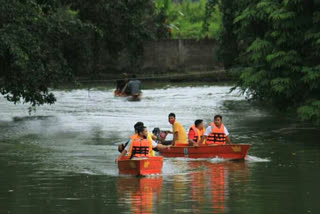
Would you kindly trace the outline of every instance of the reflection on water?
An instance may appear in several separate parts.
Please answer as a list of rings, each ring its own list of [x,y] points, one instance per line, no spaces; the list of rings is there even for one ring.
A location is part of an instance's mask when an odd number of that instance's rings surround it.
[[[117,178],[117,193],[119,206],[127,206],[129,213],[155,213],[161,202],[165,201],[169,201],[174,204],[178,204],[184,201],[189,202],[181,208],[177,207],[173,209],[176,212],[182,212],[203,213],[206,211],[212,213],[223,213],[228,210],[228,200],[230,192],[229,187],[235,185],[244,186],[248,178],[248,170],[246,161],[234,162],[228,162],[212,163],[204,161],[186,161],[189,169],[188,173],[173,176],[169,178],[160,176],[150,177],[137,177],[121,176]],[[162,194],[163,181],[171,187],[166,188],[167,194]]]
[[[318,143],[320,136],[319,128],[309,124],[303,124],[251,105],[235,93],[229,94],[230,86],[191,86],[176,87],[169,86],[162,88],[144,90],[142,102],[129,102],[124,99],[113,97],[111,89],[99,88],[87,90],[54,91],[59,101],[54,105],[41,106],[29,117],[27,106],[19,105],[15,106],[0,97],[0,213],[32,214],[43,213],[161,213],[254,213],[265,214],[274,213],[307,214],[320,212],[320,205],[317,200],[320,196],[320,148]],[[250,143],[252,146],[244,162],[232,162],[217,158],[199,160],[180,158],[165,158],[161,176],[140,178],[132,177],[119,177],[114,160],[118,153],[116,145],[125,142],[132,133],[134,122],[143,121],[151,131],[156,126],[167,130],[171,128],[167,121],[167,114],[175,111],[178,121],[187,129],[195,119],[203,118],[207,125],[215,113],[223,114],[223,120],[231,135],[231,140],[236,143]]]
[[[199,207],[203,207],[203,205],[210,204],[211,206],[211,213],[223,213],[229,210],[227,205],[230,192],[229,188],[235,183],[242,185],[244,185],[247,179],[248,171],[246,162],[232,162],[212,163],[204,161],[200,162],[189,162],[190,168],[204,168],[203,170],[197,171],[190,173],[190,191],[192,207],[192,213],[201,213],[205,210],[200,210]]]
[[[162,185],[162,177],[158,176],[156,177],[145,177],[141,178],[133,177],[119,177],[117,183],[117,191],[119,199],[118,199],[120,206],[123,203],[129,205],[130,213],[141,214],[150,213],[154,213],[153,207],[154,203],[156,205],[160,203],[160,196]]]

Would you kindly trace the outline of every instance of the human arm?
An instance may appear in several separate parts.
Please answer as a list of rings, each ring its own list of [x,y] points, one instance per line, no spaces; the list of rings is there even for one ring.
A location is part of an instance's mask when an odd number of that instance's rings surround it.
[[[231,142],[229,136],[230,135],[226,136],[226,142],[227,144],[231,144]]]
[[[157,144],[156,148],[159,150],[168,149],[172,148],[171,147],[171,145],[167,145]]]
[[[157,136],[156,136],[152,134],[151,135],[152,140],[156,141],[157,140]]]
[[[226,135],[226,142],[227,144],[231,144],[230,137],[228,136],[230,136],[228,131],[226,127],[224,127],[224,131]]]
[[[207,137],[208,136],[204,135],[201,137],[201,139],[198,144],[195,144],[198,146],[202,144],[205,139],[206,141]]]
[[[127,151],[128,150],[124,149],[119,156],[115,159],[115,163],[117,163],[122,157],[126,155]]]
[[[175,142],[178,137],[178,132],[175,132],[173,135],[172,146],[176,145],[175,144]]]
[[[205,131],[201,139],[198,144],[199,145],[201,145],[204,141],[205,140],[207,139],[211,131],[211,126],[208,126]]]
[[[194,145],[197,143],[192,139],[194,139],[195,133],[193,129],[190,129],[188,133],[188,142]]]

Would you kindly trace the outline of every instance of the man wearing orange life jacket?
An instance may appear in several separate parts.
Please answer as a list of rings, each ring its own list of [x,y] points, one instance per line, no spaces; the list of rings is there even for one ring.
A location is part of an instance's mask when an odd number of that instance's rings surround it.
[[[213,145],[225,145],[226,143],[231,144],[229,136],[229,133],[225,126],[222,123],[222,116],[220,115],[215,115],[213,124],[209,124],[211,125],[207,127],[205,132],[198,145],[202,143],[205,139],[206,140],[206,144]]]
[[[193,125],[189,128],[188,137],[189,145],[191,146],[197,144],[201,139],[204,133],[205,129],[204,130],[203,120],[196,120]]]
[[[134,126],[135,134],[130,136],[130,139],[128,141],[124,144],[122,144],[118,145],[118,151],[121,153],[126,147],[130,141],[130,140],[131,139],[136,136],[137,136],[137,128],[141,126],[142,126],[143,128],[144,124],[143,122],[137,122]],[[153,141],[157,140],[157,137],[151,133],[149,131],[148,133],[148,140],[155,140]]]
[[[172,146],[167,146],[159,144],[149,139],[148,138],[148,132],[147,128],[143,126],[139,126],[138,128],[137,126],[137,134],[130,137],[130,140],[126,148],[124,149],[116,160],[116,162],[122,157],[126,155],[130,157],[130,158],[139,157],[149,157],[153,156],[152,148],[156,148],[160,150],[163,149],[168,149]]]

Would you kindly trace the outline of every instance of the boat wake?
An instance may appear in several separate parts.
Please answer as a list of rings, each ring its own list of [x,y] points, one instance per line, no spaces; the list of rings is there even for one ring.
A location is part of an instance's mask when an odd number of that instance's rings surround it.
[[[210,161],[208,162],[214,163],[218,163],[222,162],[229,161],[229,159],[219,158],[220,157],[216,157],[208,160]]]
[[[269,162],[272,160],[265,158],[261,158],[254,156],[246,155],[245,160],[249,162]]]

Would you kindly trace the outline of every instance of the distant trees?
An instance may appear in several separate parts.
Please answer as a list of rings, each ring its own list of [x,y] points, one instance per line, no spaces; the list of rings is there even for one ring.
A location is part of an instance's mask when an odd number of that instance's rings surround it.
[[[126,50],[128,57],[127,66],[131,69],[139,69],[143,50],[142,41],[159,37],[158,29],[163,27],[163,23],[158,22],[158,15],[151,0],[137,0],[133,1],[123,0],[99,0],[95,1],[75,0],[1,0],[0,7],[0,92],[10,101],[16,103],[21,101],[35,106],[47,103],[51,104],[55,102],[55,96],[47,89],[63,81],[70,80],[73,75],[84,71],[88,74],[92,74],[102,69],[98,59],[103,53],[108,53],[110,57],[116,59],[121,51]]]
[[[69,78],[71,75],[70,69],[63,53],[64,45],[75,35],[89,26],[84,25],[77,17],[76,12],[71,10],[66,7],[57,8],[52,5],[45,3],[41,4],[34,0],[27,0],[23,1],[13,0],[2,0],[0,6],[0,65],[1,85],[0,92],[10,101],[16,103],[23,99],[24,102],[29,103],[33,106],[47,103],[52,104],[55,100],[54,95],[48,91],[48,86],[52,86],[62,80]]]

